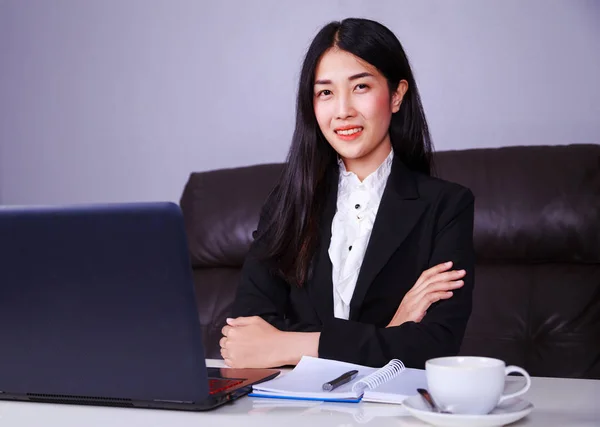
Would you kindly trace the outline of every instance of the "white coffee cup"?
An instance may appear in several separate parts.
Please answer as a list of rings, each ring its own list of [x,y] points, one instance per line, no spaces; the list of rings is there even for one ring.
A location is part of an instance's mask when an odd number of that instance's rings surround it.
[[[487,414],[503,401],[524,394],[530,388],[531,382],[529,374],[522,368],[515,366],[506,366],[502,360],[492,358],[471,356],[457,356],[431,359],[426,362],[426,374],[428,389],[436,404],[444,410],[459,414]],[[526,383],[519,391],[509,394],[503,394],[506,376],[510,373],[519,373],[525,377]]]

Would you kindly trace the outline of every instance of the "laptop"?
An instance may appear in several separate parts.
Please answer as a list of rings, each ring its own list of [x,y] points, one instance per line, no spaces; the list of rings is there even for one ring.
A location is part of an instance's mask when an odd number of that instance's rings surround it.
[[[252,385],[276,377],[280,371],[268,369],[207,368],[182,214],[178,205],[168,202],[103,204],[50,207],[0,207],[0,399],[8,400],[186,410],[205,410],[214,408],[248,393]]]

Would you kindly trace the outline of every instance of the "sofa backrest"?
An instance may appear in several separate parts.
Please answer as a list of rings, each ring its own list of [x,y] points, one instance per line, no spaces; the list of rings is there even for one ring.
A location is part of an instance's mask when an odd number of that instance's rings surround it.
[[[533,375],[600,378],[600,145],[568,145],[489,148],[438,152],[435,156],[437,176],[470,187],[476,198],[474,240],[477,258],[473,313],[468,326],[461,353],[498,357],[525,368]],[[282,172],[282,164],[266,164],[191,174],[181,199],[195,274],[201,321],[205,328],[207,347],[212,348],[210,356],[217,356],[219,331],[227,315],[239,278],[239,271],[252,239],[261,206]]]

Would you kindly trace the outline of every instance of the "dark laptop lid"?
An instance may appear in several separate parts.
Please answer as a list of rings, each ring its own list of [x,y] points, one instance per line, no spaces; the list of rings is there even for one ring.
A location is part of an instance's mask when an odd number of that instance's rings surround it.
[[[92,398],[196,402],[208,396],[205,362],[185,234],[179,206],[171,203],[144,203],[138,204],[30,208],[0,208],[0,378],[0,391],[11,394],[82,396]]]

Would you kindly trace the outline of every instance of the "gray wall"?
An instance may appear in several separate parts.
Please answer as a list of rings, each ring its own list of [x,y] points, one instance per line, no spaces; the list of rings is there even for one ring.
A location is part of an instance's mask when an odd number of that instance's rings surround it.
[[[600,2],[592,0],[428,1],[256,0],[252,1],[150,0],[0,0],[0,197],[3,204],[31,204],[153,200],[178,200],[189,172],[284,160],[293,127],[295,87],[303,54],[316,30],[329,20],[352,16],[371,17],[389,26],[402,41],[413,64],[437,149],[535,144],[600,143]]]

